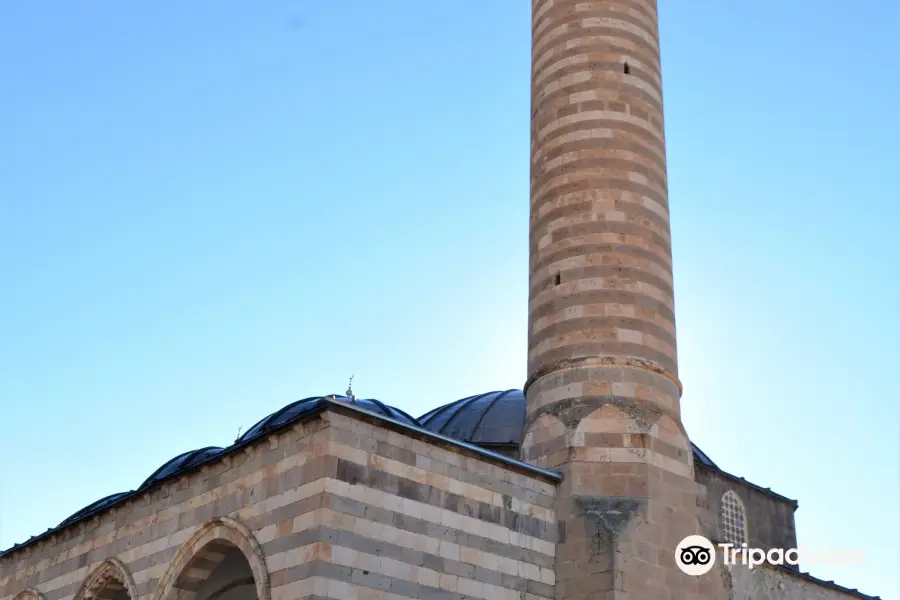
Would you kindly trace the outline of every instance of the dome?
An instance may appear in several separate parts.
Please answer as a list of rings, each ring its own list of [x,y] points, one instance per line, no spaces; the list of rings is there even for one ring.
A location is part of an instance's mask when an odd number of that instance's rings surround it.
[[[261,420],[236,441],[235,445],[263,434],[289,422],[305,413],[317,408],[326,397],[311,397],[290,404]],[[163,464],[141,484],[137,491],[143,490],[158,482],[201,463],[214,456],[223,452],[224,448],[210,446],[182,453]],[[330,398],[354,404],[363,409],[415,427],[421,427],[417,420],[401,410],[386,405],[375,399],[353,399],[342,396],[330,396]],[[134,492],[129,491],[110,495],[83,508],[60,523],[58,527],[67,526],[115,504]]]
[[[181,470],[196,465],[210,457],[223,451],[223,448],[215,447],[207,447],[181,454],[166,462],[141,484],[138,490],[143,490],[158,481],[166,478]],[[62,527],[76,522],[94,513],[111,506],[134,492],[129,491],[109,495],[85,507],[63,521],[57,527]]]
[[[306,398],[292,403],[264,418],[257,423],[237,439],[237,443],[244,442],[263,434],[289,422],[317,408],[321,402],[329,398],[355,405],[364,410],[378,414],[414,427],[421,427],[417,420],[403,411],[389,406],[375,399],[357,399],[344,396],[333,395]]]
[[[217,447],[207,447],[183,453],[166,462],[144,481],[138,489],[141,490],[151,485],[156,482],[167,478],[178,471],[189,468],[223,451],[223,448]]]
[[[419,418],[422,427],[430,431],[468,443],[486,447],[521,445],[526,410],[524,393],[520,390],[513,389],[504,391],[496,391],[468,397],[437,408]],[[717,468],[711,459],[695,445],[691,443],[695,462]]]
[[[504,391],[496,391],[468,397],[435,409],[418,419],[424,428],[433,432],[465,442],[480,445],[520,445],[525,419],[525,398],[522,390],[512,389]]]
[[[112,494],[97,501],[78,511],[60,523],[57,527],[62,527],[86,517],[93,513],[101,510],[105,507],[109,506],[115,503],[120,499],[132,493],[131,491]]]

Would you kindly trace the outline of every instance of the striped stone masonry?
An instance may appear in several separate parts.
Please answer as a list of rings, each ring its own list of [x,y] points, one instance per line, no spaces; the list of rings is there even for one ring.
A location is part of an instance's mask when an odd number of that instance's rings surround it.
[[[145,494],[0,559],[0,600],[106,599],[190,600],[231,551],[237,548],[248,561],[259,600],[390,598],[548,600],[556,597],[554,563],[558,530],[555,513],[556,481],[423,435],[417,437],[350,413],[329,410],[214,463],[148,490]]]
[[[568,600],[724,598],[724,589],[711,582],[716,574],[694,579],[678,571],[672,551],[684,536],[699,533],[691,445],[681,424],[670,229],[657,6],[656,0],[533,0],[532,45],[531,191],[528,374],[526,385],[527,413],[521,454],[524,461],[563,472],[556,509],[562,538],[557,550],[557,595]]]
[[[535,0],[533,32],[529,374],[535,374],[547,366],[576,357],[639,357],[674,375],[677,371],[670,237],[661,83],[655,2],[637,0],[578,2],[574,0]]]

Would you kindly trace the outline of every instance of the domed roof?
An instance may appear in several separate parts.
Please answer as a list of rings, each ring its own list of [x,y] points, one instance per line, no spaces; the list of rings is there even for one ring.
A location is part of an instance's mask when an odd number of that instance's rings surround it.
[[[222,447],[207,447],[183,453],[169,460],[160,467],[149,477],[144,481],[138,489],[141,490],[153,484],[154,482],[165,479],[177,472],[191,467],[224,450]]]
[[[328,398],[354,405],[364,410],[378,414],[415,427],[422,427],[416,419],[403,411],[387,405],[375,399],[359,399],[336,395],[311,397],[296,401],[275,412],[259,421],[245,433],[238,438],[237,443],[249,440],[265,433],[317,408],[321,402]]]
[[[353,404],[365,410],[417,427],[422,427],[417,420],[403,411],[386,405],[375,399],[355,399],[344,396],[333,395],[312,397],[297,401],[262,419],[236,440],[234,446],[270,431],[318,407],[324,399],[331,398]],[[144,481],[138,489],[143,490],[155,483],[168,478],[180,471],[188,469],[226,450],[223,448],[210,446],[182,453],[166,462]],[[110,495],[85,507],[62,522],[58,527],[73,523],[114,504],[134,492],[129,491]]]
[[[418,418],[423,428],[464,442],[482,446],[504,446],[521,444],[526,410],[525,396],[522,390],[513,389],[504,391],[496,391],[468,397],[437,408]],[[717,468],[710,458],[691,442],[695,462]]]
[[[72,515],[60,523],[57,527],[60,528],[77,521],[114,503],[120,499],[132,493],[131,491],[112,494],[97,501],[85,507]]]
[[[166,462],[141,484],[137,491],[145,489],[157,481],[165,479],[181,470],[189,468],[224,450],[219,447],[207,447],[183,453]],[[96,501],[75,513],[60,523],[57,529],[76,522],[108,507],[134,493],[132,490],[113,494]]]
[[[504,391],[496,391],[468,397],[435,409],[421,417],[419,421],[424,428],[436,433],[465,442],[480,445],[497,445],[520,444],[522,437],[522,431],[525,421],[525,398],[522,390],[511,389]]]

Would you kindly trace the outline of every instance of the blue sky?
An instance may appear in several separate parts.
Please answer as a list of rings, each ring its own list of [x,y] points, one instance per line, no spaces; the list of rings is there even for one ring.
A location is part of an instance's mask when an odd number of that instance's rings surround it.
[[[103,495],[134,488],[164,461],[188,449],[229,443],[261,417],[299,397],[343,392],[352,373],[357,394],[380,399],[416,414],[466,395],[522,385],[525,378],[527,270],[530,3],[488,0],[469,12],[459,3],[196,0],[146,2],[21,0],[4,3],[0,20],[0,356],[0,548],[41,532]],[[684,420],[693,439],[724,468],[800,501],[797,528],[803,546],[866,549],[863,566],[808,566],[815,575],[888,598],[900,598],[895,567],[900,559],[900,412],[896,380],[900,361],[900,251],[898,247],[897,144],[898,7],[889,0],[759,0],[752,2],[662,3],[661,21]]]

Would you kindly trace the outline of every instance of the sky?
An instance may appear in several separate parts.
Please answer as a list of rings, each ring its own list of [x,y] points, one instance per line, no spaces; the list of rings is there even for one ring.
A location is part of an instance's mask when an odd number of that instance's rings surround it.
[[[0,12],[0,549],[41,533],[101,496],[135,488],[166,460],[191,448],[228,444],[260,418],[298,398],[344,392],[351,374],[356,395],[377,398],[415,415],[470,394],[522,386],[525,382],[530,71],[530,5],[509,0],[461,2],[228,0],[84,1],[8,0]],[[683,419],[693,440],[725,470],[799,501],[796,522],[801,547],[865,550],[860,565],[804,565],[813,575],[890,600],[899,600],[900,526],[900,244],[898,238],[900,7],[890,0],[696,0],[660,3]]]

